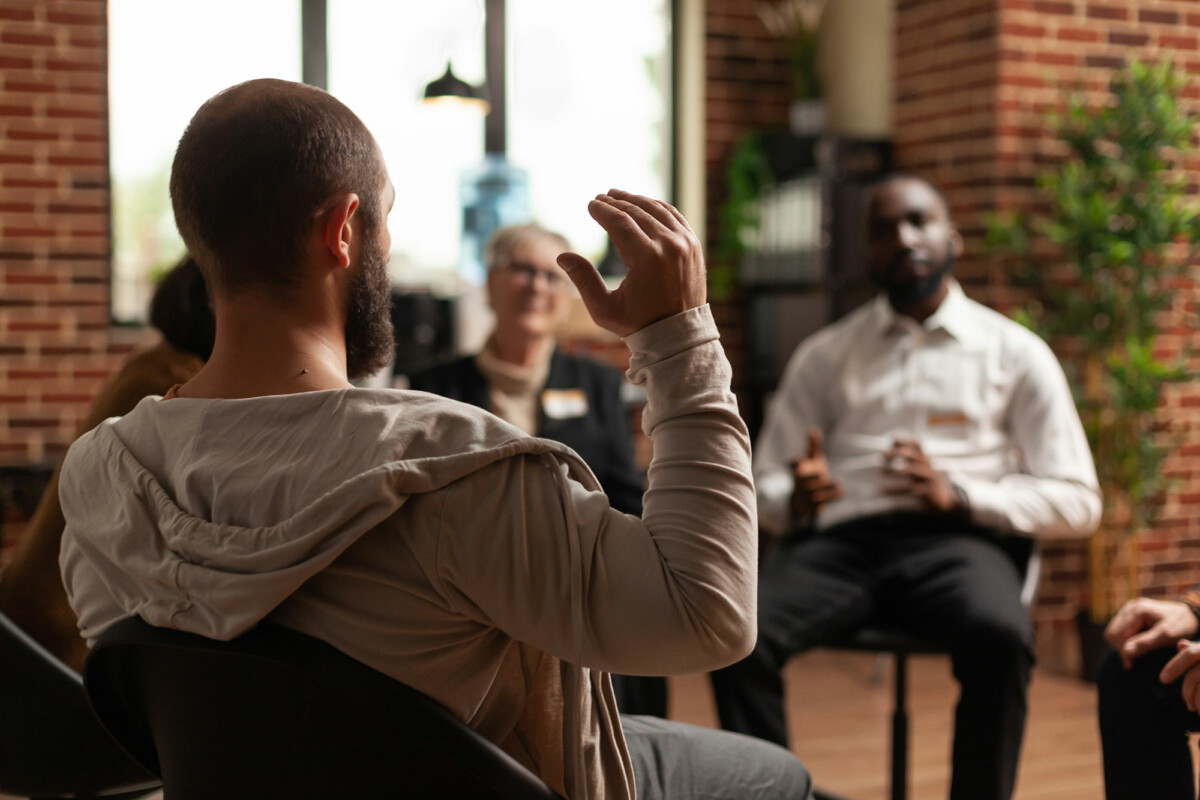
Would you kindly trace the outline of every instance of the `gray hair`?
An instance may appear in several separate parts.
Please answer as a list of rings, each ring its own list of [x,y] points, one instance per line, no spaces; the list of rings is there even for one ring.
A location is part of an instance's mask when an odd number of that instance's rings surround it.
[[[515,249],[528,242],[541,239],[548,240],[566,251],[570,249],[570,244],[564,236],[548,229],[537,223],[527,223],[498,229],[489,238],[485,246],[483,256],[485,267],[489,271],[497,267],[506,267]]]

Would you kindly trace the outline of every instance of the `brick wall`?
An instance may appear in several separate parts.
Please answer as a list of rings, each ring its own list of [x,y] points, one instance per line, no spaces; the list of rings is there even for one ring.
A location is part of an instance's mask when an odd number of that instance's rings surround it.
[[[705,178],[708,251],[713,252],[720,233],[719,208],[726,198],[725,175],[727,161],[739,138],[746,132],[786,127],[792,92],[790,63],[783,45],[769,34],[755,11],[756,3],[745,0],[707,0],[705,42]],[[744,361],[745,339],[741,298],[736,294],[726,300],[713,303],[714,315],[721,329],[722,340],[734,370],[734,389],[744,396],[746,370]]]
[[[896,157],[899,166],[929,176],[945,188],[968,245],[959,270],[970,294],[1003,310],[1016,301],[1001,263],[982,255],[983,213],[995,209],[1034,208],[1044,201],[1033,184],[1036,176],[1062,158],[1063,150],[1048,131],[1043,113],[1062,102],[1061,86],[1080,85],[1101,99],[1111,72],[1135,55],[1147,61],[1169,53],[1192,74],[1200,71],[1200,8],[1194,2],[1163,0],[898,0],[897,57]],[[1161,523],[1142,540],[1142,581],[1146,594],[1169,596],[1200,577],[1200,424],[1200,385],[1172,391],[1163,414],[1185,428],[1186,444],[1167,466],[1179,483],[1169,497]],[[1072,619],[1087,590],[1084,543],[1049,543],[1041,594],[1034,616],[1038,630],[1039,656],[1043,665],[1071,671],[1077,658]],[[1179,314],[1163,344],[1174,351],[1200,343]],[[1196,288],[1189,280],[1187,305],[1195,309]],[[1188,96],[1200,97],[1200,82]]]
[[[0,333],[0,464],[52,460],[61,454],[97,388],[137,338],[110,334],[108,304],[109,198],[107,157],[106,8],[104,0],[0,0]]]

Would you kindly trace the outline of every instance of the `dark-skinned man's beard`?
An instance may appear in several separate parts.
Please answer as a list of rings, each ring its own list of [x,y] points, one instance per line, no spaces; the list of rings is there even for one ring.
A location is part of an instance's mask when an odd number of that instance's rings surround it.
[[[952,270],[955,260],[953,252],[948,246],[946,256],[939,268],[929,275],[910,281],[898,284],[891,283],[886,276],[873,277],[873,281],[878,288],[886,292],[891,306],[898,310],[908,309],[921,304],[937,293],[944,279]]]
[[[352,380],[364,378],[377,372],[388,364],[394,353],[394,336],[390,313],[391,297],[391,286],[386,267],[386,261],[377,237],[369,236],[370,244],[363,247],[359,263],[349,281],[347,301],[347,317],[345,331],[348,378]]]

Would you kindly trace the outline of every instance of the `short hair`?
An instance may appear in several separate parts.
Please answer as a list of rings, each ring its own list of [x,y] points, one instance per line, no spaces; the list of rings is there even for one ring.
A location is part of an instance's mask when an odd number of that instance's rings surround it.
[[[252,285],[286,290],[297,283],[296,265],[304,259],[306,238],[315,215],[331,196],[353,192],[360,196],[359,211],[366,229],[373,232],[385,176],[376,142],[362,121],[335,97],[313,87],[275,79],[261,79],[234,85],[206,101],[191,119],[179,142],[172,165],[170,191],[176,224],[186,245],[199,264],[212,291],[235,291]]]
[[[205,360],[210,357],[215,337],[215,322],[204,278],[195,260],[189,254],[159,280],[149,305],[149,321],[175,349],[195,355]]]
[[[515,249],[525,243],[533,240],[544,239],[551,241],[565,251],[570,249],[570,243],[563,235],[546,228],[537,223],[527,223],[498,229],[489,238],[485,246],[483,255],[485,267],[489,271],[497,267],[503,267],[507,265]]]
[[[940,201],[948,219],[951,218],[951,208],[948,200],[941,188],[930,180],[917,174],[903,171],[889,171],[873,177],[863,186],[862,203],[863,212],[878,187],[885,184],[901,181],[915,181],[928,187]]]

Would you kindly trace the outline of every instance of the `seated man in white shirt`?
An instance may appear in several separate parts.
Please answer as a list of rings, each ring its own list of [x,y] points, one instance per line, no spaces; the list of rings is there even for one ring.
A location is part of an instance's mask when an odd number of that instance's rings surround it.
[[[227,640],[266,620],[299,630],[430,696],[571,800],[676,798],[806,800],[812,787],[805,771],[787,750],[754,739],[661,720],[619,717],[608,672],[664,674],[722,667],[749,652],[754,635],[756,519],[749,439],[730,388],[730,371],[707,304],[701,245],[680,213],[667,204],[614,190],[591,201],[587,211],[613,238],[630,268],[624,282],[612,292],[585,258],[567,252],[557,256],[597,323],[624,338],[632,350],[630,379],[648,390],[644,424],[656,447],[643,518],[615,511],[585,462],[561,443],[534,438],[478,408],[424,393],[354,388],[349,381],[385,364],[391,350],[388,213],[396,194],[377,145],[359,118],[325,91],[284,81],[259,80],[233,86],[202,105],[179,141],[169,181],[176,222],[211,291],[217,330],[210,359],[192,379],[95,428],[69,448],[59,489],[66,522],[60,560],[69,601],[89,642],[119,619],[137,614],[152,624]]]
[[[761,527],[784,537],[760,578],[758,642],[749,658],[712,675],[722,726],[787,745],[781,669],[792,655],[849,634],[869,623],[886,623],[946,644],[961,688],[953,753],[952,800],[1000,800],[1012,794],[1026,715],[1026,690],[1033,658],[1031,626],[1020,600],[1022,577],[1004,545],[1015,536],[1084,536],[1098,525],[1101,503],[1092,459],[1065,377],[1049,348],[1029,330],[967,298],[950,273],[963,245],[941,193],[927,181],[908,175],[889,175],[870,188],[865,223],[871,277],[881,290],[876,300],[810,337],[794,352],[757,441],[754,464]]]

